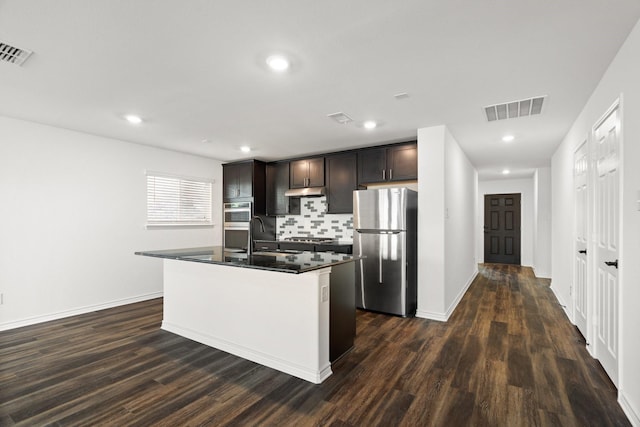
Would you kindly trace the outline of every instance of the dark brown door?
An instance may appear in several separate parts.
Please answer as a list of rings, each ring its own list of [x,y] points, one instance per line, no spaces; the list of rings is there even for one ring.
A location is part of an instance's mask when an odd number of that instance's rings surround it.
[[[485,195],[484,244],[484,263],[496,263],[515,264],[520,265],[521,259],[520,255],[521,253],[520,243],[521,237],[520,223],[521,219],[521,196],[518,192],[517,194],[501,194]]]

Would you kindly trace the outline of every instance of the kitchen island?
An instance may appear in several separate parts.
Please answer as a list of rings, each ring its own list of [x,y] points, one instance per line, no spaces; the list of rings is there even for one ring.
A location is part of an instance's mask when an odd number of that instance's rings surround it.
[[[320,383],[332,374],[331,363],[352,347],[355,333],[355,300],[353,256],[347,254],[306,252],[298,253],[255,253],[249,257],[244,253],[227,252],[221,247],[135,252],[139,255],[163,258],[164,302],[162,329],[315,383]]]

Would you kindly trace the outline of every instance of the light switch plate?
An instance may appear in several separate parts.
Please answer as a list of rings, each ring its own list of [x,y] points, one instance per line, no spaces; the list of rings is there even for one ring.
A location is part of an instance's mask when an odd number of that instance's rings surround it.
[[[321,287],[321,302],[327,302],[329,299],[329,287],[326,285]]]

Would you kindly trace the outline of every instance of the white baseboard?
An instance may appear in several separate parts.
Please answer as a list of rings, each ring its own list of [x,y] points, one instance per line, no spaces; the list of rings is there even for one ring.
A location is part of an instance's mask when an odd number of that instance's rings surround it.
[[[531,266],[532,269],[536,278],[549,279],[551,279],[551,274],[548,272],[547,272],[536,270],[536,267]]]
[[[635,427],[640,427],[640,413],[637,412],[633,406],[626,397],[624,391],[620,391],[618,399],[618,402],[631,423]]]
[[[320,384],[333,373],[330,364],[319,371],[311,370],[303,366],[295,364],[283,359],[274,357],[247,347],[243,346],[186,328],[163,321],[162,325],[162,329],[206,345],[277,370],[316,384]]]
[[[476,266],[472,274],[445,313],[431,312],[432,311],[420,310],[418,309],[416,313],[416,317],[445,322],[447,321],[461,300],[473,281],[476,277],[478,273],[477,263]]]
[[[572,324],[575,325],[575,322],[573,317],[573,313],[569,312],[567,304],[564,301],[561,295],[557,292],[556,293],[556,288],[552,285],[551,284],[550,288],[553,293],[558,301],[563,310]]]
[[[8,330],[31,325],[64,318],[119,306],[148,300],[158,298],[163,296],[163,292],[156,292],[112,301],[105,303],[98,304],[87,306],[77,308],[28,318],[15,321],[0,323],[0,331]]]
[[[416,317],[445,322],[449,319],[448,318],[445,314],[441,313],[422,310],[417,310],[416,313]]]
[[[571,324],[575,326],[575,320],[572,313],[568,310],[568,307],[559,293],[554,289],[553,284],[550,288],[558,301],[558,302],[565,313]],[[590,354],[592,358],[597,359],[593,351],[595,346],[591,345],[585,345],[586,350]],[[584,338],[588,340],[587,336]]]

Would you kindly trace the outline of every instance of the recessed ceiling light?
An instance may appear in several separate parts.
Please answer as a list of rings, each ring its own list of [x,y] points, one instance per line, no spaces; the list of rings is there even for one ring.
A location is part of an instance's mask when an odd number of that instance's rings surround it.
[[[363,126],[367,129],[372,129],[376,128],[377,124],[375,121],[370,120],[363,123]]]
[[[251,151],[251,148],[248,146],[241,146],[240,149],[242,152],[247,153]]]
[[[506,169],[505,168],[502,172],[503,175],[507,175],[510,174],[510,170]]]
[[[277,72],[284,72],[289,68],[290,64],[289,60],[285,57],[280,55],[273,55],[268,57],[266,61],[267,65],[273,70]]]
[[[138,124],[142,123],[142,119],[138,116],[134,115],[126,115],[125,118],[129,123],[134,124]]]
[[[502,141],[506,142],[510,142],[514,140],[514,136],[512,135],[505,135],[502,139]]]

